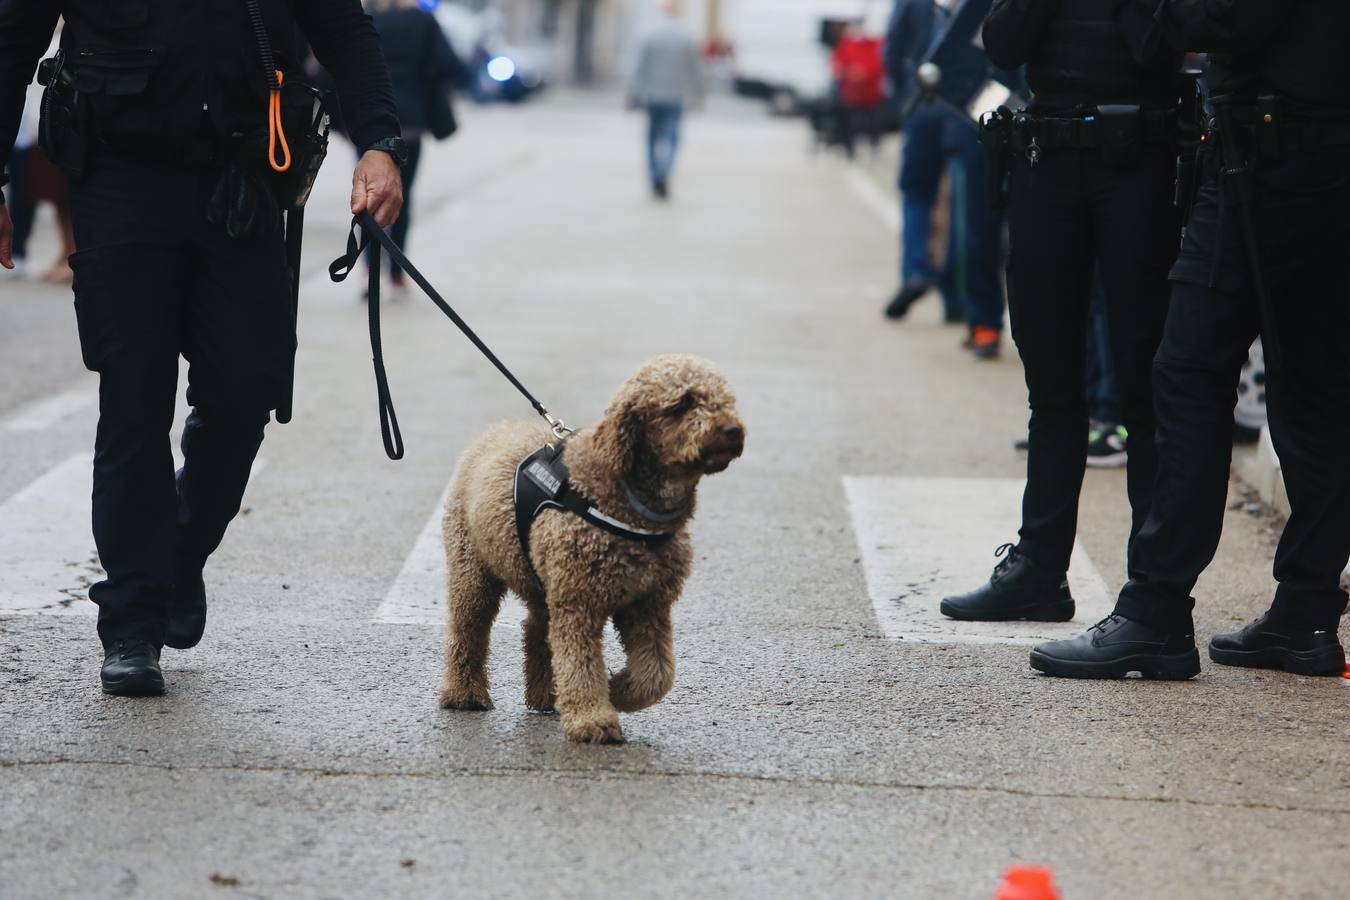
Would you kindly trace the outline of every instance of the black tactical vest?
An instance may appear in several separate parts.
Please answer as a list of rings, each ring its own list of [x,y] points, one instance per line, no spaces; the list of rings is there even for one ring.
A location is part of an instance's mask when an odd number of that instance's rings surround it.
[[[266,84],[258,45],[244,0],[67,0],[63,5],[66,22],[61,45],[75,74],[75,88],[88,98],[97,131],[104,136],[192,137],[207,128],[216,134],[247,133],[266,125]],[[286,0],[258,0],[278,66],[298,77],[301,63],[299,34]]]

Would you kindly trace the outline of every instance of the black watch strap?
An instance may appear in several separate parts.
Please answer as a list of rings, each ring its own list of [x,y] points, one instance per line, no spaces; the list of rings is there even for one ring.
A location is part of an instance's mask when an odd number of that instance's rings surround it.
[[[400,168],[406,165],[408,158],[407,146],[401,137],[388,137],[375,142],[364,148],[364,152],[375,151],[381,151],[389,154]]]

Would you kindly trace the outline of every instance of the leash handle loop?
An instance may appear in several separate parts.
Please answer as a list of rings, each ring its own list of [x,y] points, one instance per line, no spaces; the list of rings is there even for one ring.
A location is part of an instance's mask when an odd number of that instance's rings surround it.
[[[330,278],[335,282],[342,282],[351,274],[366,247],[373,242],[385,251],[406,275],[410,277],[429,298],[520,393],[549,425],[555,437],[563,441],[574,432],[551,414],[444,299],[416,267],[412,264],[393,240],[375,221],[368,210],[353,217],[348,237],[346,253],[329,266]],[[390,459],[397,460],[403,458],[404,448],[388,384],[383,358],[379,316],[380,266],[380,253],[372,253],[368,286],[368,321],[379,403],[382,434],[386,452]]]

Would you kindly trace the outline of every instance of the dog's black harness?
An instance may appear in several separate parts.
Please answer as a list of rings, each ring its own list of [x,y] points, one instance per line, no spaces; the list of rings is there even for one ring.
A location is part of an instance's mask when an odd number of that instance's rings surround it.
[[[664,543],[674,536],[672,532],[655,532],[629,525],[604,514],[571,486],[569,472],[562,460],[564,443],[547,444],[527,457],[518,465],[514,485],[514,505],[517,533],[526,561],[530,560],[530,528],[540,513],[549,508],[570,512],[592,525],[624,539],[650,544]],[[661,514],[660,518],[672,520],[681,514]]]

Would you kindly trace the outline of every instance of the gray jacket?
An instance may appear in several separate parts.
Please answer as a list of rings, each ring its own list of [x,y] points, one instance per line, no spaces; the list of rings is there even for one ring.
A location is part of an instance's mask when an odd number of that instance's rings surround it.
[[[703,80],[698,51],[688,31],[672,18],[664,17],[642,37],[629,90],[629,101],[639,105],[664,104],[678,105],[701,100],[703,93]]]

